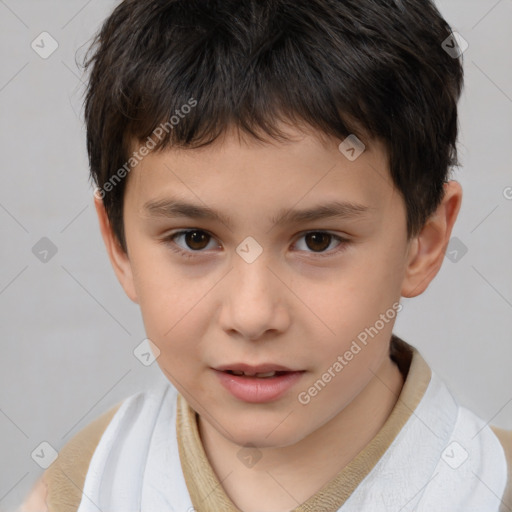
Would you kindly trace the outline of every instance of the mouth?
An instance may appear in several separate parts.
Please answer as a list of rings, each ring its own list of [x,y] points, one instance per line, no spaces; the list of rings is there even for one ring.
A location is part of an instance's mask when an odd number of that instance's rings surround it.
[[[295,370],[280,365],[268,364],[253,366],[239,363],[214,368],[223,387],[234,397],[245,402],[256,403],[270,402],[279,399],[295,386],[305,372],[305,370]]]

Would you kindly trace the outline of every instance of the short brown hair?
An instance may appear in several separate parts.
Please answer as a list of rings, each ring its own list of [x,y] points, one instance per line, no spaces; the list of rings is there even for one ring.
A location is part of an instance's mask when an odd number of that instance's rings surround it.
[[[83,65],[91,70],[85,104],[87,144],[92,179],[103,192],[103,199],[112,227],[122,247],[126,250],[122,211],[125,179],[104,189],[108,181],[131,170],[130,149],[133,141],[144,141],[193,99],[196,103],[154,146],[155,151],[174,146],[193,148],[211,143],[231,125],[260,140],[262,133],[279,140],[287,138],[277,130],[278,120],[304,123],[327,135],[344,138],[353,133],[366,144],[372,136],[381,140],[387,149],[390,174],[406,205],[408,237],[415,236],[440,203],[450,166],[458,165],[456,143],[458,128],[457,105],[463,85],[462,59],[446,52],[442,45],[452,31],[431,0],[124,0],[116,7],[94,39]]]

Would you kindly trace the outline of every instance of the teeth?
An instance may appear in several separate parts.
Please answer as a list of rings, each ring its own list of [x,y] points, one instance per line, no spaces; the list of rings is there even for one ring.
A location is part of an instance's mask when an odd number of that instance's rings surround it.
[[[275,376],[276,372],[275,371],[271,371],[271,372],[262,373],[258,373],[257,372],[256,377],[261,378],[271,377]]]
[[[271,371],[263,373],[255,373],[257,374],[246,373],[242,372],[244,371],[230,370],[230,373],[237,376],[245,376],[261,378],[266,378],[273,377],[275,376],[277,372],[275,371]]]

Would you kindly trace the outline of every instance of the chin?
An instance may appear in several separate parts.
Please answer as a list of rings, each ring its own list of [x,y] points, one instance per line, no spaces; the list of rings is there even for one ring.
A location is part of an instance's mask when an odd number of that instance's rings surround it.
[[[235,431],[229,429],[232,436],[231,440],[240,446],[251,446],[257,448],[281,448],[292,445],[302,440],[308,434],[293,428],[292,429],[279,426],[279,422],[259,421],[261,422],[250,422],[244,429],[244,425],[237,424]]]

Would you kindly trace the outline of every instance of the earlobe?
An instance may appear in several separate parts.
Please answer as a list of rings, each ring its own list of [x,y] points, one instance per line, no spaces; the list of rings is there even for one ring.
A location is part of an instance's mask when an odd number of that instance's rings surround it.
[[[134,284],[131,263],[127,253],[123,250],[118,240],[113,231],[102,200],[95,195],[94,198],[95,207],[97,214],[102,237],[104,241],[110,261],[118,279],[126,294],[133,302],[138,303],[138,300]]]
[[[406,270],[401,293],[403,297],[409,298],[417,296],[424,292],[430,283],[437,274],[442,265],[453,227],[459,212],[462,200],[462,189],[459,183],[455,181],[450,181],[444,184],[444,196],[440,205],[427,221],[421,231],[411,243]]]

